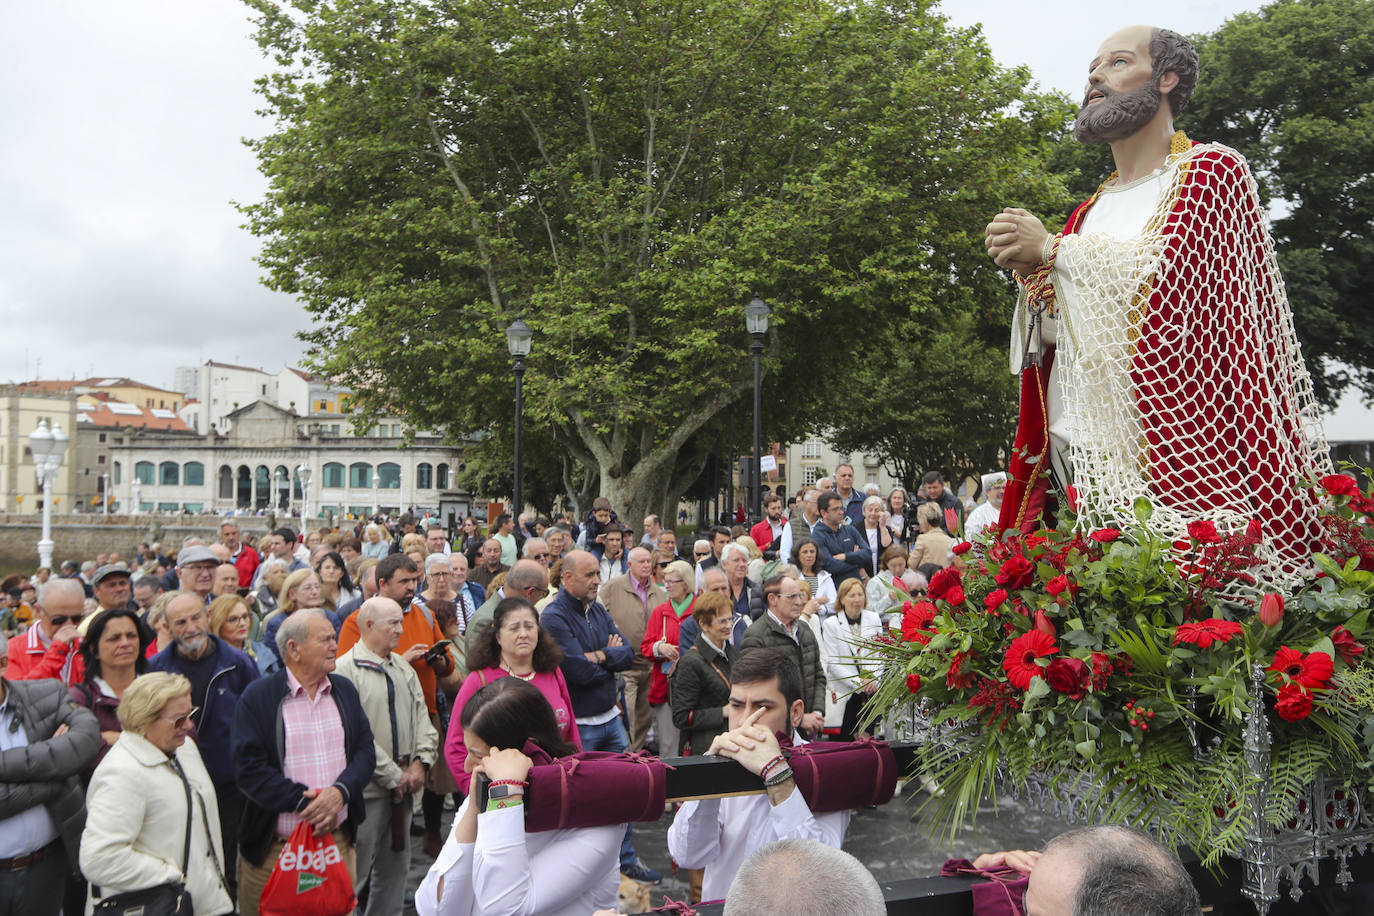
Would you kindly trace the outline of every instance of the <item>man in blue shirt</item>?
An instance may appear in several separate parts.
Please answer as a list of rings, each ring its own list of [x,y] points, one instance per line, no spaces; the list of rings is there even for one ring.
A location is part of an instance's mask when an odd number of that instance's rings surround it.
[[[812,529],[812,537],[816,544],[821,562],[826,570],[831,573],[836,589],[845,580],[851,578],[867,579],[867,571],[872,559],[871,551],[866,542],[861,542],[859,529],[851,524],[845,524],[844,500],[837,493],[827,492],[820,495],[817,501],[820,519]]]

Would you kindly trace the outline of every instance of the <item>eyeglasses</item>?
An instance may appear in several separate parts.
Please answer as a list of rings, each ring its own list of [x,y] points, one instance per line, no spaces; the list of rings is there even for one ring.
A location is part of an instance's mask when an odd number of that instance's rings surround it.
[[[50,621],[52,625],[59,628],[70,624],[77,625],[84,619],[84,613],[76,615],[64,615],[51,617]]]
[[[181,727],[190,723],[195,715],[200,711],[200,707],[194,707],[186,714],[175,718],[159,717],[161,721],[171,722],[176,727]]]
[[[681,579],[668,579],[665,577],[663,581],[663,585],[683,585],[686,583]]]
[[[694,551],[694,557],[698,558],[702,558],[709,555],[709,551]]]
[[[657,562],[655,565],[656,568],[661,569],[668,567],[672,561],[665,561],[663,562]]]
[[[547,551],[540,553],[533,553],[529,554],[527,558],[530,559],[541,560],[546,559],[549,555]]]

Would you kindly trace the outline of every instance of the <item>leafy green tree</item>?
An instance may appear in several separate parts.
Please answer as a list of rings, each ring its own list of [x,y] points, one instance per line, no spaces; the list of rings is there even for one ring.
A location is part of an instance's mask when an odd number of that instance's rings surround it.
[[[1305,356],[1321,399],[1330,405],[1348,381],[1358,383],[1367,397],[1374,397],[1374,335],[1366,310],[1374,295],[1374,157],[1374,6],[1370,0],[1281,0],[1254,12],[1239,13],[1214,33],[1194,38],[1203,63],[1197,92],[1179,124],[1197,139],[1222,141],[1246,155],[1265,198],[1275,204],[1274,237]]]
[[[551,0],[336,0],[247,0],[257,12],[257,39],[276,67],[258,82],[275,130],[251,143],[270,185],[265,199],[242,208],[260,238],[267,285],[296,295],[318,322],[309,339],[317,369],[353,387],[364,411],[398,410],[417,426],[467,431],[511,423],[510,383],[503,328],[519,315],[536,331],[526,379],[526,420],[596,476],[596,487],[628,519],[662,507],[700,475],[721,410],[747,396],[752,381],[741,306],[756,292],[775,308],[766,352],[768,436],[785,440],[821,413],[854,409],[853,356],[892,320],[1007,307],[1007,281],[982,252],[982,226],[1008,201],[1046,210],[1064,191],[1039,165],[1065,113],[1062,100],[1027,92],[1028,72],[998,68],[977,31],[953,29],[922,0],[820,0],[556,3]]]
[[[899,330],[896,338],[912,342],[861,360],[857,382],[873,394],[865,411],[839,415],[826,434],[838,451],[875,453],[910,492],[914,491],[924,471],[939,470],[951,481],[1002,467],[1010,450],[1016,425],[1018,382],[1009,372],[1006,327],[996,323],[979,328],[971,316],[956,316],[937,329],[910,327]]]

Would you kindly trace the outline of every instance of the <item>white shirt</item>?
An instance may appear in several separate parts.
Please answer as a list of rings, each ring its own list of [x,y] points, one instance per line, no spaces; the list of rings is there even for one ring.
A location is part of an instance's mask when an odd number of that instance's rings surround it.
[[[13,858],[29,854],[49,844],[59,836],[57,827],[46,806],[40,804],[0,821],[0,858]],[[0,704],[0,751],[29,746],[29,740],[18,711],[11,702],[12,693],[7,690],[4,702]]]
[[[415,910],[421,916],[583,916],[602,908],[616,909],[619,880],[619,848],[625,834],[625,824],[525,834],[523,807],[479,813],[476,843],[459,844],[452,830],[440,854],[415,893]],[[472,800],[470,796],[455,815],[454,824],[459,823]],[[438,899],[438,879],[444,880],[443,897]]]
[[[766,794],[686,802],[678,811],[667,835],[669,853],[680,868],[705,868],[702,890],[702,900],[723,900],[739,867],[748,856],[769,843],[788,838],[810,839],[837,848],[841,847],[850,817],[849,810],[813,815],[799,790],[794,788],[792,794],[778,806],[771,805]]]
[[[970,512],[965,523],[965,539],[971,542],[976,542],[988,527],[996,524],[1000,514],[1000,507],[994,507],[988,502],[984,501]]]

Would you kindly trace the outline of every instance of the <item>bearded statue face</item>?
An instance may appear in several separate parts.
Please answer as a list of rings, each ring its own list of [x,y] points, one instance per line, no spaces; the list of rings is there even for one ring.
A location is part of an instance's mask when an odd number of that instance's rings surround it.
[[[1145,26],[1133,26],[1115,33],[1102,44],[1089,67],[1089,78],[1082,107],[1075,120],[1075,135],[1080,142],[1089,143],[1114,142],[1130,136],[1142,128],[1156,115],[1163,100],[1159,75],[1153,72],[1150,43],[1155,30]]]

